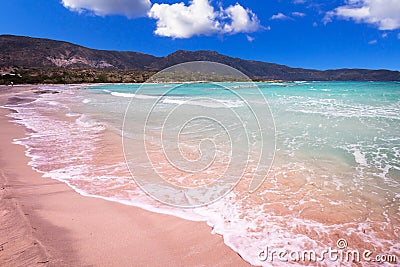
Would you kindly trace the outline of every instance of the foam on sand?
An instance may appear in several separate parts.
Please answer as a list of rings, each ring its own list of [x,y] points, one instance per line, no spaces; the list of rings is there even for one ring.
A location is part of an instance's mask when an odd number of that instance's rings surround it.
[[[116,92],[112,86],[100,90],[93,88],[84,91],[66,90],[58,94],[42,94],[37,101],[12,103],[6,107],[17,111],[9,116],[30,129],[28,136],[14,141],[27,147],[27,155],[31,158],[30,165],[45,176],[62,181],[81,194],[139,207],[155,212],[168,214],[194,221],[205,221],[212,228],[212,232],[222,235],[226,244],[241,255],[245,260],[255,265],[268,264],[259,261],[258,253],[267,246],[272,248],[299,251],[305,248],[327,248],[335,245],[338,237],[347,238],[352,247],[385,253],[397,253],[399,247],[397,230],[400,224],[399,211],[399,147],[398,100],[387,103],[382,100],[381,105],[357,102],[360,95],[354,96],[348,100],[331,95],[334,90],[328,91],[321,90],[334,85],[311,83],[318,90],[310,92],[309,83],[293,83],[289,89],[280,85],[268,84],[265,91],[271,98],[270,104],[276,119],[278,145],[277,154],[271,173],[255,194],[248,193],[249,177],[245,176],[235,189],[220,201],[201,208],[191,209],[179,209],[164,205],[150,198],[137,187],[126,167],[120,144],[120,129],[123,117],[122,112],[132,97],[145,99],[160,97],[155,95],[137,95],[131,92]],[[186,183],[188,177],[175,176],[166,165],[158,164],[158,171],[176,183]],[[188,102],[188,96],[175,96],[163,98],[164,105],[180,105]],[[217,103],[203,101],[192,101],[193,112]],[[240,107],[238,101],[222,95],[221,106]],[[162,149],[152,148],[153,157],[163,158]],[[186,145],[183,150],[197,154],[196,146]],[[219,168],[210,169],[210,180],[218,174]],[[189,132],[198,135],[207,134],[207,129]],[[251,95],[252,88],[240,88]],[[131,134],[132,139],[139,133],[134,129]],[[322,96],[308,96],[321,91]],[[202,179],[192,175],[191,179]],[[255,163],[248,162],[249,168]],[[194,184],[204,182],[194,180]]]

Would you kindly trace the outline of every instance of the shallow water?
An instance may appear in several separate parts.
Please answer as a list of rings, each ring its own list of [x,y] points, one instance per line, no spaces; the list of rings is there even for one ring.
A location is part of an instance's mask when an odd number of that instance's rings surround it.
[[[255,265],[302,265],[310,262],[259,261],[258,255],[265,247],[290,251],[314,249],[318,252],[329,247],[337,248],[336,241],[341,238],[347,239],[349,249],[370,250],[375,254],[392,254],[400,256],[400,83],[356,82],[294,82],[290,83],[267,83],[185,84],[181,85],[163,84],[146,85],[146,91],[141,90],[139,85],[113,85],[90,87],[84,90],[73,88],[64,90],[59,94],[43,94],[31,103],[19,103],[7,106],[19,112],[10,115],[31,130],[27,137],[15,141],[26,146],[31,161],[30,165],[48,177],[65,182],[81,194],[100,197],[157,212],[175,215],[186,219],[206,221],[216,233],[223,235],[225,243],[240,254],[245,260]],[[135,118],[125,131],[125,137],[133,141],[143,139],[143,126],[139,122],[142,118],[150,118],[146,134],[147,152],[153,167],[162,178],[178,186],[195,187],[217,182],[220,174],[236,160],[231,173],[245,172],[244,177],[234,189],[223,198],[209,205],[193,209],[182,209],[163,204],[146,195],[135,183],[126,165],[121,143],[121,133],[125,111],[131,99],[135,99]],[[276,140],[275,157],[267,178],[254,194],[248,191],[252,170],[257,167],[252,159],[253,155],[243,157],[253,145],[257,146],[257,134],[252,135],[253,124],[246,112],[246,103],[231,92],[236,90],[255,103],[255,112],[265,112],[268,108],[254,91],[256,84],[268,101],[273,117]],[[194,121],[180,132],[179,149],[173,146],[177,143],[176,133],[185,121],[184,115],[168,117],[169,112],[179,107],[186,116],[220,114],[223,127],[206,119]],[[150,178],[151,172],[147,167],[148,159],[140,157],[133,147],[129,156],[137,166],[132,166],[134,174]],[[181,173],[170,162],[180,164],[185,161],[190,162],[190,168],[206,167],[202,173]],[[243,146],[240,128],[244,125],[249,135],[249,147]],[[226,109],[237,112],[244,119],[240,122],[224,113]],[[145,107],[155,99],[160,99],[150,117]],[[201,148],[198,141],[206,138],[211,142]],[[333,261],[326,260],[318,264],[329,266]],[[214,158],[212,164],[207,166],[207,158]],[[369,266],[374,263],[361,261],[361,265]],[[261,162],[262,168],[267,169],[269,164]],[[165,90],[170,90],[167,96],[162,96]],[[352,265],[348,261],[342,265]],[[229,135],[230,130],[237,134]],[[168,118],[168,124],[162,124]],[[181,157],[185,160],[177,161]]]

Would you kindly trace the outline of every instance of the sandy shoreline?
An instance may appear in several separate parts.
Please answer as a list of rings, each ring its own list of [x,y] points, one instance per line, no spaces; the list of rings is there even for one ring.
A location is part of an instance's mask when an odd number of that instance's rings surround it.
[[[249,265],[224,244],[221,236],[210,234],[211,230],[205,223],[185,221],[171,216],[153,213],[137,208],[95,198],[83,197],[61,182],[44,178],[28,166],[29,159],[24,155],[25,148],[19,145],[12,144],[12,139],[24,137],[25,129],[9,121],[7,115],[11,110],[0,109],[0,180],[1,184],[0,189],[0,266],[7,266],[195,266],[244,266]],[[7,100],[15,91],[34,88],[34,85],[25,87],[0,87],[0,105],[4,105]]]

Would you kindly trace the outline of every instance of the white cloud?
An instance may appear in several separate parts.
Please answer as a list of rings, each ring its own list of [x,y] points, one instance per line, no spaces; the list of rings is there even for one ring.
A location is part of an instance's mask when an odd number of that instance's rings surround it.
[[[246,37],[249,42],[252,42],[256,39],[254,37],[247,35],[246,36]]]
[[[151,4],[150,0],[62,0],[62,4],[67,8],[72,11],[81,12],[91,12],[98,16],[115,15],[123,15],[129,18],[132,18],[146,16],[147,12],[150,10]]]
[[[388,36],[388,34],[386,33],[384,33],[380,36],[383,38],[387,38]]]
[[[304,17],[307,15],[305,13],[299,12],[292,12],[292,15],[298,17]]]
[[[229,6],[226,10],[225,8],[225,13],[231,22],[224,25],[223,31],[226,33],[253,32],[256,31],[260,28],[260,22],[255,14],[251,10],[243,8],[242,6],[237,3],[235,6]]]
[[[330,11],[328,12],[327,12],[322,20],[323,24],[325,24],[325,25],[331,22],[332,22],[332,17],[336,16],[335,15],[335,12],[334,11]]]
[[[149,17],[157,20],[157,28],[155,32],[156,35],[175,38],[189,38],[196,35],[229,34],[254,32],[260,28],[260,22],[255,14],[250,10],[245,8],[238,4],[229,7],[225,9],[221,7],[219,11],[215,10],[208,0],[192,0],[187,7],[184,3],[168,4],[154,4],[148,14]]]
[[[217,20],[218,14],[210,4],[205,0],[193,0],[188,7],[183,3],[178,3],[170,5],[168,4],[154,4],[151,9],[148,15],[151,18],[157,19],[157,29],[155,30],[155,34],[162,36],[177,38],[188,38],[194,35],[210,35],[219,31],[220,26]]]
[[[271,16],[271,18],[269,19],[274,20],[283,20],[290,19],[289,17],[282,13],[278,13],[278,14]]]
[[[327,13],[324,19],[325,24],[326,23],[331,21],[334,16],[344,19],[351,19],[359,23],[366,23],[375,25],[381,30],[394,30],[400,28],[400,0],[348,0],[346,5],[338,7],[334,10]]]
[[[378,41],[376,40],[372,40],[367,43],[371,45],[373,44],[377,44]]]
[[[129,18],[146,17],[152,18],[157,20],[157,29],[154,31],[156,35],[174,38],[189,38],[195,35],[230,34],[255,32],[262,27],[259,20],[254,12],[244,7],[237,3],[224,9],[221,5],[217,11],[210,3],[211,0],[191,0],[187,6],[183,2],[172,4],[157,4],[152,5],[150,0],[61,0],[62,4],[71,11],[82,13],[87,12],[100,16],[115,15],[123,15]]]

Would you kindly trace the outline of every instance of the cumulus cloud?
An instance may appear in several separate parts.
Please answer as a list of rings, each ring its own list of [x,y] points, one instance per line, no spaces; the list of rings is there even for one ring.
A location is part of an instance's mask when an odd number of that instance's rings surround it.
[[[221,5],[216,11],[210,3],[211,0],[191,0],[187,6],[183,2],[171,4],[163,4],[155,3],[153,6],[150,0],[61,0],[62,5],[72,11],[81,13],[88,12],[99,16],[116,15],[123,15],[129,18],[148,17],[157,20],[157,29],[154,31],[156,35],[174,38],[189,38],[196,35],[228,34],[247,33],[255,32],[262,27],[258,18],[252,10],[245,8],[237,3],[224,9]]]
[[[346,5],[338,7],[334,10],[327,13],[323,21],[326,23],[331,22],[333,17],[336,17],[344,19],[351,19],[359,23],[366,23],[375,25],[381,30],[394,30],[400,28],[400,4],[399,0],[348,0]]]
[[[269,19],[274,20],[285,20],[290,19],[289,17],[282,13],[277,13],[279,14],[276,14],[270,17],[272,18]]]
[[[223,31],[226,33],[253,32],[256,31],[260,28],[260,22],[256,15],[250,10],[245,8],[238,4],[229,7],[225,10],[226,16],[232,21],[224,25]]]
[[[215,19],[218,17],[218,13],[214,9],[206,0],[193,0],[189,6],[187,6],[183,3],[178,3],[170,5],[168,4],[154,4],[151,9],[148,15],[151,18],[157,19],[157,29],[155,30],[155,34],[162,36],[177,38],[188,38],[194,35],[210,35],[216,32],[220,29],[220,23]]]
[[[123,15],[129,18],[134,18],[139,17],[146,16],[151,7],[151,3],[150,0],[87,0],[62,0],[62,4],[67,8],[72,11],[80,12],[89,12],[99,16],[114,15]]]
[[[223,9],[222,7],[217,12],[208,0],[192,0],[187,6],[183,3],[169,4],[154,4],[148,14],[149,17],[157,20],[157,28],[155,32],[156,35],[175,38],[189,38],[196,35],[226,34],[247,33],[257,31],[260,27],[260,22],[256,15],[250,10],[243,7],[239,4]]]

